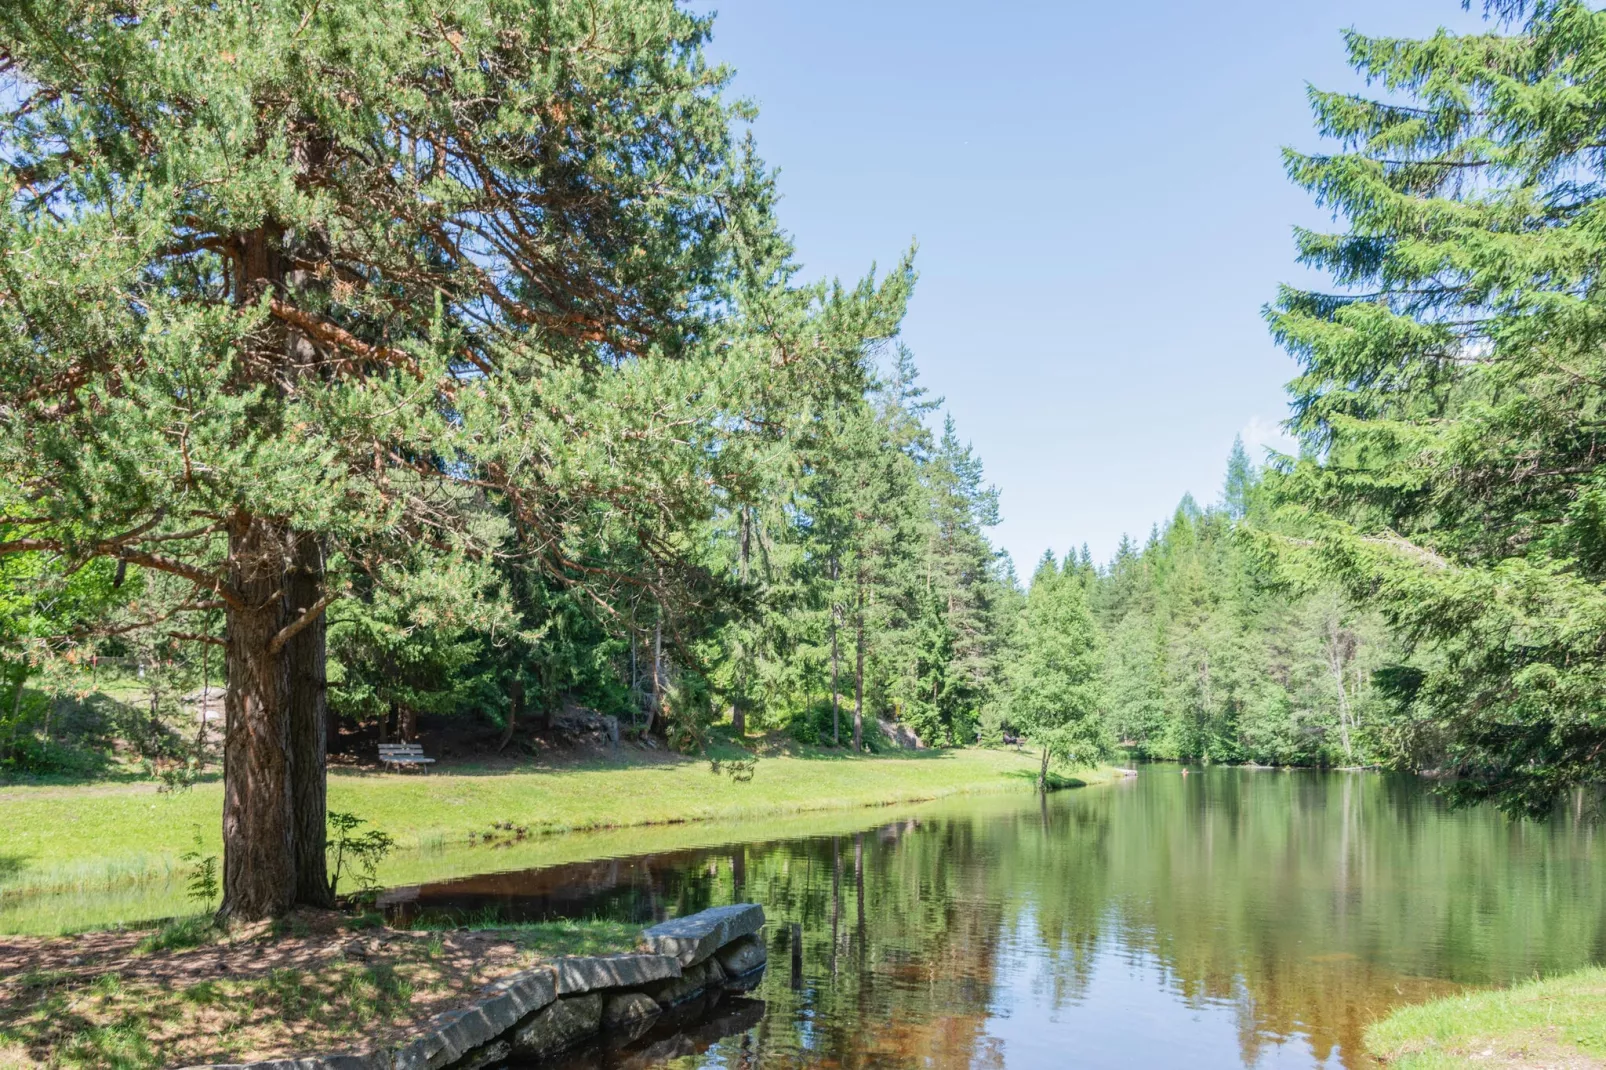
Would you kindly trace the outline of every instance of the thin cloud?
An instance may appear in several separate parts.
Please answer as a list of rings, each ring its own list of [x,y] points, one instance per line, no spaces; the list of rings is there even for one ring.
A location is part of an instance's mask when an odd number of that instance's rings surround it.
[[[1256,415],[1239,431],[1250,460],[1258,464],[1265,463],[1269,451],[1296,456],[1298,449],[1297,441],[1275,420]]]

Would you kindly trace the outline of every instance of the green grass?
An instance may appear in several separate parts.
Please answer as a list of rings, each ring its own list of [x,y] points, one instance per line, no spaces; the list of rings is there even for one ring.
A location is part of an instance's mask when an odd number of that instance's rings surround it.
[[[602,919],[582,919],[534,922],[510,922],[499,919],[494,911],[488,910],[478,915],[456,916],[443,914],[426,916],[410,923],[411,931],[429,931],[465,928],[474,931],[492,932],[516,940],[526,946],[537,949],[543,958],[554,958],[567,955],[586,955],[607,954],[635,947],[642,929],[642,925]]]
[[[1007,751],[965,750],[853,758],[825,751],[762,759],[748,783],[711,772],[707,761],[650,762],[631,757],[528,771],[492,773],[469,769],[430,775],[333,772],[330,778],[330,809],[356,813],[397,839],[398,851],[380,873],[386,884],[412,883],[449,876],[631,852],[628,834],[580,855],[557,845],[547,833],[703,822],[774,820],[790,815],[937,799],[959,794],[1031,791],[1036,765],[1030,756]],[[0,932],[54,932],[184,912],[182,855],[200,832],[203,852],[220,852],[221,784],[211,781],[178,795],[159,795],[151,785],[27,786],[0,788],[0,811],[8,815],[0,834]],[[524,838],[494,854],[469,842],[503,822],[525,830]],[[88,912],[73,896],[113,896]],[[640,849],[657,850],[662,830]]]
[[[260,932],[239,945],[207,917],[189,917],[161,927],[138,944],[131,963],[107,962],[99,974],[32,967],[0,990],[0,1066],[140,1070],[292,1052],[341,1050],[363,1040],[389,1044],[411,1031],[416,1020],[460,1004],[487,981],[561,955],[617,952],[636,946],[640,927],[605,921],[572,921],[497,927],[497,942],[508,946],[487,967],[486,944],[458,941],[450,934],[373,932],[349,925],[318,932]],[[210,976],[211,946],[263,968]],[[201,947],[201,958],[182,952]]]
[[[1575,973],[1526,983],[1504,990],[1471,993],[1443,998],[1424,1004],[1400,1008],[1367,1030],[1365,1043],[1373,1054],[1397,1070],[1444,1070],[1463,1067],[1518,1066],[1606,1066],[1606,969],[1592,968]]]

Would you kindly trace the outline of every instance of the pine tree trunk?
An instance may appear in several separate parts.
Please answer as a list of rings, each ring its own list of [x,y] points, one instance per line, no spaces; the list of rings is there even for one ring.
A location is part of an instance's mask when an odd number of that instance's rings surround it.
[[[854,751],[858,754],[863,748],[863,725],[864,627],[863,594],[862,586],[859,592],[856,621],[855,705],[854,709],[852,742]]]
[[[651,700],[645,734],[651,734],[656,721],[662,710],[662,623],[660,619],[655,625],[655,629],[652,668],[652,687]]]
[[[250,921],[285,913],[296,900],[320,906],[332,901],[324,862],[328,725],[326,694],[326,625],[321,611],[277,652],[272,646],[283,628],[311,610],[322,594],[322,549],[316,538],[298,537],[284,525],[241,512],[230,526],[230,581],[241,602],[227,610],[225,654],[226,702],[223,901],[220,917]],[[282,229],[270,222],[238,236],[234,299],[237,305],[251,305],[267,294],[286,297],[316,281],[291,271]],[[280,338],[287,371],[317,363],[318,353],[308,338],[290,330]],[[305,169],[320,164],[322,145],[306,144],[295,148]]]
[[[196,755],[203,771],[205,766],[205,749],[207,738],[207,713],[210,695],[209,682],[209,665],[210,643],[202,643],[202,668],[203,686],[201,690],[201,701],[199,705],[199,720],[196,743]]]
[[[733,734],[740,740],[746,736],[745,709],[742,701],[739,697],[733,700],[731,712]]]
[[[225,748],[223,900],[219,915],[229,920],[257,920],[284,914],[293,904],[297,890],[293,834],[289,720],[281,662],[269,649],[281,627],[284,532],[260,518],[246,517],[236,520],[229,533],[231,583],[244,604],[227,610],[225,657],[227,679],[226,704],[229,725]]]
[[[838,623],[840,614],[838,606],[833,602],[831,609],[831,677],[833,728],[833,746],[840,747],[840,712]]]
[[[320,610],[314,619],[286,642],[280,654],[286,685],[285,698],[289,725],[293,818],[293,840],[296,868],[296,903],[322,908],[333,907],[334,899],[326,871],[328,712],[327,708],[326,619]],[[303,535],[297,539],[295,556],[284,580],[284,622],[292,623],[311,611],[323,594],[323,551],[317,540]]]
[[[1050,755],[1048,747],[1045,745],[1042,750],[1040,772],[1038,780],[1038,785],[1039,791],[1046,794],[1047,788],[1047,775]]]
[[[497,751],[501,752],[509,743],[514,733],[518,716],[521,711],[525,697],[523,680],[516,678],[509,683],[509,695],[510,705],[507,723],[497,746]]]

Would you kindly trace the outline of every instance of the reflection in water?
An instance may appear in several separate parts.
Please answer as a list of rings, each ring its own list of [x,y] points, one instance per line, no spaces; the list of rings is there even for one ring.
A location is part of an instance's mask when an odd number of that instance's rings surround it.
[[[1488,811],[1449,814],[1414,781],[1373,776],[1221,769],[1181,778],[1174,767],[1153,766],[1125,784],[886,823],[868,831],[827,837],[693,850],[462,880],[411,890],[391,907],[401,918],[436,910],[492,911],[509,917],[608,916],[645,921],[743,899],[765,904],[771,966],[758,992],[768,1009],[756,1023],[682,1049],[585,1055],[586,1066],[650,1065],[670,1057],[687,1066],[1036,1067],[1071,1065],[1362,1066],[1361,1031],[1391,1007],[1471,985],[1498,983],[1606,959],[1606,873],[1590,827],[1561,820],[1546,826],[1511,823]]]

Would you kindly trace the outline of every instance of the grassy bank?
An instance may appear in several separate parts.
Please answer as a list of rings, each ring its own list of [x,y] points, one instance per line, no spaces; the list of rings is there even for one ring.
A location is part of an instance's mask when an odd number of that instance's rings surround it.
[[[762,759],[750,781],[740,782],[700,761],[622,750],[618,758],[508,772],[462,769],[430,775],[334,772],[330,779],[330,808],[356,813],[395,837],[400,851],[382,875],[387,883],[427,880],[461,868],[462,860],[435,866],[499,823],[524,830],[522,843],[531,843],[552,832],[748,819],[935,799],[957,794],[1030,791],[1036,767],[1030,757],[1006,751],[921,752],[874,758],[851,758],[825,752]],[[184,869],[179,858],[200,835],[202,853],[220,852],[221,785],[212,781],[178,795],[160,795],[149,785],[32,786],[0,788],[0,809],[8,816],[0,835],[0,907],[15,911],[21,898],[170,882]],[[38,925],[16,926],[8,917],[6,928],[41,931]],[[487,859],[481,870],[498,868],[499,859]]]
[[[1517,1066],[1606,1067],[1606,969],[1593,968],[1568,975],[1521,984],[1509,989],[1452,996],[1419,1005],[1401,1008],[1367,1030],[1367,1045],[1373,1054],[1397,1070],[1444,1070],[1462,1067]]]

